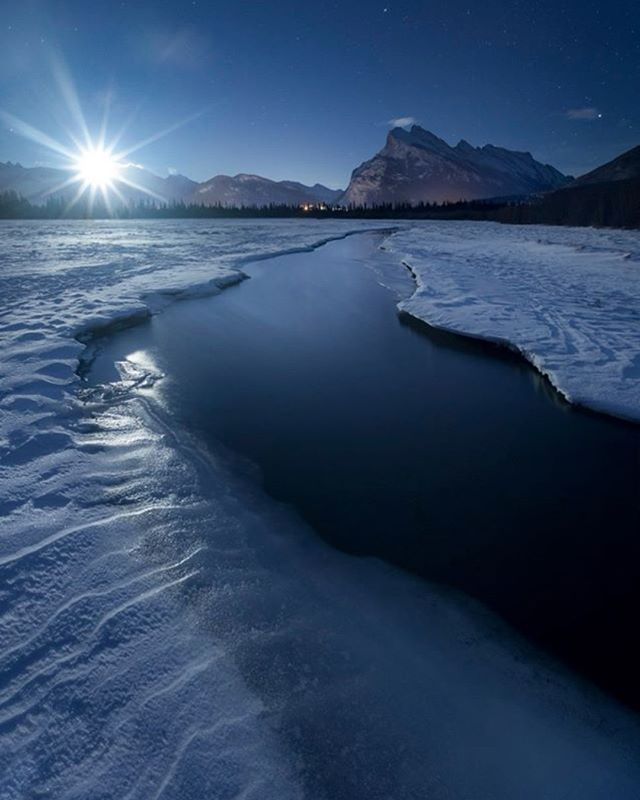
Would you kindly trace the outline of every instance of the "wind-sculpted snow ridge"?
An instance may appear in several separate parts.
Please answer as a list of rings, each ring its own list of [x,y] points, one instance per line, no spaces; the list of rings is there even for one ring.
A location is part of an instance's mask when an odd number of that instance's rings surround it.
[[[637,798],[640,787],[640,734],[637,723],[617,706],[542,663],[488,619],[477,622],[478,610],[374,561],[351,558],[328,549],[291,513],[232,475],[227,454],[207,454],[167,416],[153,387],[163,376],[145,353],[132,353],[118,365],[120,380],[94,389],[81,385],[75,371],[81,346],[72,335],[94,324],[108,326],[148,315],[141,293],[161,303],[217,276],[222,277],[253,250],[293,249],[346,231],[342,227],[282,223],[228,225],[217,223],[46,223],[5,225],[2,248],[3,334],[0,571],[0,798],[45,797],[73,800],[195,800],[200,798],[376,800],[445,800],[588,800]]]
[[[399,305],[401,309],[435,327],[512,346],[522,353],[572,403],[629,420],[640,421],[640,233],[636,231],[609,231],[571,228],[508,226],[484,223],[453,223],[425,222],[393,235],[388,245],[413,270],[418,286],[413,296]]]

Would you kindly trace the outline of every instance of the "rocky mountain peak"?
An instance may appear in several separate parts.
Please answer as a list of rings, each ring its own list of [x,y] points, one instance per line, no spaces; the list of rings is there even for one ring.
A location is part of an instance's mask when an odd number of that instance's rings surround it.
[[[482,147],[475,147],[463,139],[453,148],[440,137],[415,124],[411,129],[395,128],[389,132],[385,146],[376,156],[362,164],[353,172],[349,186],[342,198],[342,202],[357,205],[372,205],[384,203],[411,203],[468,200],[531,194],[555,189],[567,183],[569,179],[554,168],[536,161],[530,154],[506,149],[489,144]]]

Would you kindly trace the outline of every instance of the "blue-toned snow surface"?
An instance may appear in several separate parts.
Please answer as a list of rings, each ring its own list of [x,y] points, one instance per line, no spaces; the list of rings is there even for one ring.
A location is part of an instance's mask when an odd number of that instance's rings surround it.
[[[374,561],[354,559],[323,546],[297,518],[233,476],[225,454],[213,455],[175,427],[152,397],[159,370],[151,363],[123,364],[120,380],[99,390],[84,388],[75,373],[88,331],[140,320],[173,299],[217,291],[242,277],[237,268],[251,258],[308,248],[372,223],[295,221],[243,222],[25,222],[0,224],[1,369],[0,380],[0,480],[0,798],[204,798],[462,798],[466,800],[636,798],[640,792],[640,732],[635,717],[543,662],[478,608]],[[397,234],[403,257],[427,235],[431,228],[419,225]]]
[[[570,402],[623,418],[640,421],[640,231],[604,230],[540,226],[508,226],[495,223],[427,222],[404,229],[390,240],[390,247],[412,270],[419,285],[413,297],[401,304],[402,309],[438,328],[511,345],[525,356]]]

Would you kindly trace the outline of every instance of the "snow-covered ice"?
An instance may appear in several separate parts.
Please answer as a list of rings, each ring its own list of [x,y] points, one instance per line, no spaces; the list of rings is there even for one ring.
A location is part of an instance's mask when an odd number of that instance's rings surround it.
[[[636,798],[640,789],[640,731],[634,717],[537,657],[474,606],[376,562],[351,558],[328,549],[291,513],[267,500],[230,471],[226,455],[208,453],[172,423],[153,396],[158,370],[141,353],[120,364],[120,382],[89,391],[75,373],[84,346],[74,336],[95,328],[135,322],[172,299],[210,291],[240,277],[235,270],[248,258],[307,248],[370,222],[180,222],[0,223],[1,356],[0,393],[0,797],[107,798],[375,798],[548,799]]]
[[[438,328],[511,345],[521,352],[570,402],[624,418],[640,421],[640,232],[533,226],[505,226],[489,223],[449,222],[423,222],[404,229],[390,239],[389,246],[413,271],[419,286],[413,296],[401,304],[402,309]]]

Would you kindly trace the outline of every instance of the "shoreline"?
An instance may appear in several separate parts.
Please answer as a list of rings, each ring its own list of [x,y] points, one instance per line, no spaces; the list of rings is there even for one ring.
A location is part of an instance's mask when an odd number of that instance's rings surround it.
[[[525,360],[553,389],[569,406],[635,426],[640,425],[640,368],[636,378],[626,378],[630,387],[636,386],[636,399],[616,398],[615,392],[622,390],[622,383],[610,392],[602,386],[594,392],[591,384],[586,389],[578,382],[570,389],[567,384],[575,383],[580,373],[572,365],[571,358],[579,365],[585,380],[589,384],[598,373],[598,363],[594,364],[594,371],[589,375],[581,362],[585,356],[579,351],[570,356],[558,351],[552,353],[557,363],[554,367],[547,366],[552,340],[541,342],[539,331],[529,337],[535,339],[535,344],[524,345],[517,342],[516,322],[527,309],[528,297],[520,298],[525,305],[517,306],[518,299],[509,298],[509,283],[505,283],[502,292],[488,298],[482,308],[486,313],[486,318],[467,319],[453,313],[447,321],[436,321],[436,316],[441,316],[448,300],[467,292],[470,305],[484,299],[473,294],[475,276],[470,277],[463,269],[459,285],[450,275],[458,264],[469,261],[468,252],[463,249],[458,253],[452,248],[443,261],[434,266],[430,261],[441,258],[441,253],[436,250],[435,257],[428,251],[422,256],[424,272],[433,278],[429,284],[409,256],[398,253],[402,265],[412,277],[415,288],[413,295],[398,304],[399,311],[443,333],[472,340],[482,341],[498,350],[508,350]],[[604,248],[600,256],[603,262],[618,259],[622,265],[626,262],[634,264],[640,262],[640,237],[633,243],[636,247],[636,259],[631,258],[633,253]],[[577,257],[587,258],[584,268],[589,268],[588,257],[599,253],[553,242],[544,243],[539,259],[542,267],[545,245],[553,257],[553,248],[565,247],[570,252],[575,249]],[[608,350],[615,350],[614,345],[607,342],[605,334],[598,331],[588,346],[592,349],[601,345],[603,352],[601,359]],[[574,312],[582,314],[592,303],[601,304],[600,287],[596,286],[593,298],[580,298],[581,306]],[[556,321],[558,339],[570,335],[572,320],[570,316],[566,320]],[[511,303],[510,313],[513,318],[513,324],[506,323],[500,318],[501,302]],[[599,317],[595,314],[592,320],[586,320],[585,326],[598,324]],[[631,336],[632,317],[627,324],[627,337]],[[398,235],[411,234],[413,228],[402,230]],[[548,324],[544,316],[538,324],[542,327]],[[536,231],[544,232],[546,226],[535,226]],[[528,241],[520,242],[516,240],[513,246],[526,245]],[[437,302],[431,303],[430,295],[437,294]],[[492,332],[492,328],[498,330],[506,328],[503,334]],[[585,334],[578,328],[575,333],[578,338]],[[492,280],[493,276],[490,269],[485,280]],[[576,281],[580,276],[580,266],[576,270]],[[496,320],[491,315],[495,306]],[[580,234],[581,228],[571,228]],[[483,330],[473,331],[474,326]],[[479,258],[484,255],[480,249]],[[536,275],[535,280],[539,282],[540,278]],[[465,287],[464,280],[470,281]],[[589,275],[585,271],[584,280]],[[635,315],[640,313],[639,306]]]
[[[201,386],[198,382],[201,374],[206,374],[206,360],[226,364],[225,356],[214,345],[215,341],[225,342],[224,348],[234,348],[233,342],[239,340],[253,341],[252,313],[245,319],[245,323],[238,327],[236,314],[242,314],[248,301],[256,310],[260,308],[257,319],[263,319],[263,324],[267,326],[266,330],[272,330],[271,326],[275,323],[274,335],[276,336],[276,342],[273,346],[281,349],[284,353],[288,352],[287,339],[280,340],[281,333],[287,329],[287,318],[291,315],[293,320],[298,320],[299,311],[295,310],[295,298],[298,296],[302,298],[310,292],[319,292],[317,305],[321,306],[327,303],[332,304],[332,292],[336,290],[337,296],[342,296],[340,278],[343,257],[341,254],[345,252],[347,248],[342,247],[336,251],[335,249],[325,255],[319,252],[314,255],[315,271],[311,263],[302,258],[298,261],[294,259],[293,263],[289,262],[288,256],[281,257],[278,264],[273,267],[272,273],[269,266],[254,271],[253,277],[260,283],[254,286],[253,281],[232,295],[226,295],[212,300],[210,306],[207,300],[200,301],[196,300],[196,305],[190,310],[186,309],[182,310],[175,305],[168,313],[169,319],[161,318],[154,325],[152,329],[142,331],[139,335],[127,336],[122,341],[127,343],[122,345],[125,349],[119,352],[119,344],[106,349],[103,361],[103,366],[113,358],[121,359],[126,352],[140,351],[145,352],[150,345],[153,354],[153,347],[159,347],[159,343],[154,345],[153,329],[163,331],[161,340],[166,346],[170,346],[169,352],[176,347],[170,343],[175,341],[179,331],[179,339],[185,338],[184,352],[180,355],[179,362],[193,364],[194,374],[178,372],[179,378],[176,378],[176,372],[169,366],[165,365],[159,357],[163,351],[166,357],[165,350],[160,350],[154,358],[157,368],[168,375],[174,387]],[[626,435],[626,430],[635,435],[637,427],[615,418],[594,413],[584,414],[584,410],[572,404],[566,403],[548,381],[541,378],[539,373],[530,362],[525,359],[513,349],[499,346],[482,338],[466,337],[444,331],[439,331],[421,320],[406,314],[396,308],[397,299],[389,295],[388,288],[384,288],[384,306],[388,304],[391,314],[391,328],[394,328],[398,319],[404,326],[414,327],[421,334],[420,338],[436,344],[442,352],[445,361],[442,365],[443,371],[441,375],[431,374],[434,370],[429,365],[433,358],[427,351],[423,354],[426,359],[424,363],[425,375],[425,381],[430,382],[441,380],[448,384],[452,379],[452,375],[448,374],[446,362],[457,353],[465,357],[472,355],[472,361],[480,356],[481,360],[475,368],[472,363],[467,367],[474,376],[470,385],[462,384],[462,396],[471,390],[474,380],[478,386],[485,377],[492,385],[491,389],[483,390],[484,394],[488,393],[486,402],[479,404],[484,409],[482,413],[487,414],[488,423],[491,428],[495,427],[496,421],[493,415],[503,413],[514,414],[514,412],[509,410],[509,397],[518,398],[518,402],[521,402],[520,392],[524,391],[526,397],[533,397],[537,394],[545,394],[544,398],[540,396],[540,402],[546,407],[550,404],[549,408],[556,406],[565,411],[569,411],[576,415],[575,419],[568,418],[564,421],[561,417],[554,420],[538,416],[538,412],[528,406],[529,399],[522,408],[523,417],[520,419],[516,413],[512,422],[519,424],[522,420],[528,420],[536,428],[542,424],[552,426],[548,428],[543,427],[539,429],[541,433],[547,430],[554,430],[553,426],[559,427],[555,434],[559,436],[557,445],[560,449],[558,454],[559,458],[563,448],[567,448],[567,442],[571,441],[571,436],[567,439],[566,435],[561,435],[564,428],[568,426],[571,431],[577,424],[584,427],[575,429],[581,431],[588,441],[592,441],[594,435],[591,427],[580,421],[582,417],[591,416],[605,423],[610,431],[614,427],[621,430],[621,435]],[[206,430],[206,418],[215,419],[226,409],[232,406],[236,409],[234,413],[246,421],[241,427],[248,427],[248,431],[254,431],[241,436],[239,442],[246,442],[246,435],[250,440],[253,436],[260,437],[260,425],[255,429],[251,426],[250,417],[256,415],[256,409],[259,410],[258,417],[265,413],[267,419],[271,419],[270,415],[274,413],[274,409],[265,408],[260,398],[267,399],[260,393],[255,396],[255,408],[247,408],[247,402],[238,403],[239,398],[236,391],[231,390],[231,395],[227,396],[221,386],[215,393],[220,395],[221,408],[213,407],[205,413],[198,411],[200,421],[198,425],[198,430],[204,425]],[[274,364],[270,370],[266,365],[270,363],[269,346],[265,349],[256,341],[256,352],[264,351],[266,360],[257,359],[257,365],[250,361],[242,367],[238,366],[244,363],[243,359],[251,354],[255,348],[251,347],[246,352],[241,349],[235,357],[240,360],[238,365],[233,366],[233,359],[227,366],[220,366],[224,370],[230,370],[228,377],[230,381],[235,370],[243,369],[247,375],[257,374],[254,369],[267,369],[269,374],[282,375],[279,382],[274,376],[273,380],[277,383],[284,383],[286,386],[277,388],[278,401],[275,408],[288,406],[286,384],[292,381],[287,377],[289,373],[281,374],[279,364]],[[370,236],[355,242],[349,246],[348,252],[357,252],[357,260],[368,277],[364,280],[368,285],[372,279],[375,284],[387,287],[384,279],[385,273],[379,272],[375,265],[375,254],[378,250],[374,243],[374,237]],[[361,334],[357,332],[361,325],[379,330],[381,337],[386,329],[382,321],[377,322],[375,317],[361,316],[355,307],[348,306],[352,310],[346,317],[355,318],[354,329],[348,328],[350,334],[345,338],[352,346],[354,341],[359,341]],[[426,415],[442,413],[436,408],[430,409],[427,387],[421,387],[425,390],[419,393],[419,397],[424,398],[424,402],[415,407],[415,403],[408,396],[404,402],[400,400],[406,408],[410,417],[419,423],[418,432],[421,428],[420,418]],[[488,587],[484,586],[482,579],[470,581],[470,586],[475,585],[476,596],[487,604],[486,596],[490,598],[488,603],[494,602],[493,610],[500,609],[504,610],[500,596],[503,589],[499,590],[497,596],[493,597],[490,592],[488,596],[486,592]],[[204,360],[197,352],[202,348],[198,343],[196,351],[188,348],[190,324],[192,318],[199,321],[194,323],[194,330],[201,331],[198,335],[204,337],[202,342],[207,342]],[[311,331],[320,324],[323,338],[331,336],[330,330],[335,327],[332,323],[332,319],[330,315],[324,323],[314,320],[315,311],[307,307],[307,325]],[[404,568],[416,572],[428,580],[432,579],[437,574],[437,570],[429,574],[423,574],[417,564],[417,560],[413,566],[398,562],[393,553],[387,553],[379,552],[374,549],[373,554],[383,558],[390,563],[399,564]],[[370,302],[367,292],[362,295],[353,296],[353,288],[348,289],[352,284],[348,280],[344,287],[345,291],[344,297],[351,303],[355,303],[356,307],[360,307],[362,313],[366,310]],[[296,399],[291,410],[292,414],[298,415],[302,414],[311,419],[318,419],[318,414],[322,414],[322,408],[307,408]],[[283,449],[287,441],[297,441],[296,448],[300,447],[304,448],[303,442],[304,440],[303,431],[299,430],[296,432],[303,437],[299,440],[291,437],[290,432],[279,431],[278,423],[274,418],[273,422],[275,426],[273,435],[281,439]],[[281,299],[282,305],[281,314],[274,317],[265,316],[268,309],[273,301],[273,296],[280,294],[284,289],[284,295]],[[293,341],[306,336],[302,331],[296,328],[297,333],[292,340],[293,349],[291,354],[293,359],[287,370],[292,369],[292,375],[296,375],[301,366],[296,357],[296,349],[293,345]],[[261,457],[244,452],[231,442],[225,442],[225,446],[229,447],[232,452],[239,452],[251,462],[261,465]],[[214,376],[215,370],[209,378],[202,378],[202,391],[196,391],[196,395],[207,394],[210,388],[216,386],[216,380]],[[226,326],[221,324],[214,326],[210,330],[205,321],[210,314],[223,320],[227,320],[231,325],[230,330],[224,331]],[[384,252],[384,256],[381,252],[382,260],[378,264],[386,263],[388,269],[395,272],[397,268],[393,253]],[[538,464],[535,453],[521,436],[516,439],[522,449],[522,453],[527,454],[534,459],[532,464]],[[408,354],[412,352],[411,340],[403,341],[406,349],[395,353],[395,360],[402,363]],[[506,376],[514,375],[514,380],[518,373],[525,378],[523,390],[518,388],[520,379],[515,380],[515,384],[511,385],[511,377],[507,383],[500,375],[503,371]],[[329,537],[330,544],[346,552],[358,552],[358,547],[353,551],[347,543],[340,544],[340,537],[337,542]],[[267,483],[266,490],[275,498],[285,502],[292,502],[290,495],[283,496],[279,490],[274,493],[269,487],[271,484]],[[293,293],[292,297],[288,298],[288,281],[295,280],[299,269],[302,274],[299,276],[300,284],[294,283],[297,289],[290,289]],[[395,377],[386,379],[390,384],[396,386],[400,395],[406,396],[400,387],[404,385],[402,379],[397,382]],[[532,629],[532,637],[538,636],[538,646],[545,641],[545,633],[541,630],[536,634],[534,625]],[[502,488],[507,490],[505,500],[508,508],[508,499],[512,494],[511,489],[507,488],[511,482],[508,475],[503,475],[507,480],[507,486]],[[361,356],[362,360],[366,358],[366,353],[377,353],[376,345],[365,348]],[[559,486],[566,486],[566,490],[570,492],[571,481],[567,482],[562,476],[555,476],[560,479]],[[467,430],[464,426],[469,424],[464,412],[459,422],[463,430]],[[566,458],[561,458],[559,462],[563,465],[561,472],[567,474],[562,471],[571,466]],[[400,437],[405,437],[404,426],[399,425],[396,434]],[[584,646],[584,642],[578,645],[582,640],[581,636],[578,637],[574,652],[579,652],[579,648]],[[387,352],[388,345],[384,345],[381,339],[380,344],[388,358],[393,351]],[[496,412],[489,411],[495,399],[497,403],[497,408],[503,410]],[[308,474],[302,468],[303,464],[298,464],[295,470],[304,475]],[[393,430],[386,430],[385,437],[395,439]],[[387,460],[384,448],[378,456],[383,462]],[[346,375],[353,371],[351,366],[342,374],[342,380],[346,380]],[[250,381],[252,388],[251,397],[258,389],[258,385]],[[306,480],[312,485],[316,483],[317,479],[309,475]],[[171,391],[174,395],[178,392],[181,398],[184,393],[180,389],[176,388]],[[312,518],[304,516],[308,523],[317,528]],[[343,330],[343,323],[338,319],[336,330]],[[315,353],[314,358],[318,357],[320,351],[314,346],[311,352]],[[411,292],[408,279],[405,284],[405,293]],[[517,605],[514,599],[514,610],[513,615],[517,620],[519,612],[515,611]],[[347,382],[343,388],[350,397],[351,393],[347,387],[351,385]],[[345,443],[344,447],[351,448],[355,447],[355,442]],[[333,381],[329,374],[324,379],[331,385]],[[566,607],[564,612],[566,617],[568,606],[566,598],[562,600]],[[528,481],[524,474],[521,479],[524,485],[528,485]],[[310,282],[305,283],[304,272],[310,276]],[[373,390],[371,397],[375,397],[375,386],[370,386],[369,391]],[[585,455],[590,459],[588,447],[585,443]],[[355,476],[354,467],[349,467],[347,471]],[[556,492],[550,489],[549,503]],[[395,456],[389,453],[390,463],[394,463]],[[417,430],[415,434],[417,442],[422,441]],[[195,409],[188,413],[188,419],[192,419]],[[455,420],[448,420],[447,426],[455,425]],[[335,263],[333,269],[336,273],[334,277],[329,265]],[[493,398],[493,393],[499,393],[503,398]],[[384,368],[380,364],[381,376],[386,374]],[[496,441],[499,448],[502,440],[499,435]],[[528,478],[536,482],[535,472]],[[345,492],[345,499],[348,494],[346,487],[347,476],[345,476]],[[503,367],[499,367],[500,361],[509,362]],[[567,644],[571,658],[576,657]],[[214,441],[218,441],[219,436],[212,433]],[[313,381],[313,375],[309,374],[306,380]],[[297,398],[298,394],[295,389],[291,397]],[[457,401],[454,395],[451,400],[457,407]],[[361,407],[354,397],[355,408]],[[599,434],[595,434],[594,447],[598,439]],[[370,252],[373,262],[365,256]],[[499,388],[493,388],[494,378]],[[160,396],[164,396],[165,391],[160,388]],[[324,435],[331,436],[331,431],[327,430]],[[241,380],[238,386],[245,386],[245,383]],[[324,366],[321,370],[319,365],[320,373],[324,375]],[[363,434],[365,440],[369,439],[368,434]],[[331,415],[327,419],[333,419],[332,412],[327,412]],[[329,269],[327,277],[321,277]],[[395,401],[389,407],[395,409]],[[318,478],[324,473],[322,467]],[[425,500],[428,507],[432,501]],[[384,377],[380,377],[381,382],[385,383]],[[610,496],[605,492],[602,498]],[[278,279],[278,273],[282,274],[282,278]],[[357,422],[355,419],[351,421],[357,426]],[[414,387],[415,392],[415,386],[409,381],[409,385]],[[394,515],[397,520],[402,516]],[[439,479],[435,475],[436,485]],[[561,521],[554,524],[566,524]],[[326,538],[326,529],[322,535]],[[374,403],[372,409],[378,408]],[[354,488],[356,494],[360,489]],[[482,371],[477,375],[475,374],[478,370]],[[578,499],[572,495],[573,501]],[[407,546],[409,554],[412,550]],[[511,547],[507,545],[507,549],[509,552]],[[269,457],[268,464],[273,460]],[[317,313],[323,313],[319,308]],[[105,377],[97,380],[107,380]],[[205,393],[204,387],[209,387]],[[380,475],[375,480],[381,480]],[[363,554],[368,554],[367,548]],[[457,579],[463,579],[461,574]],[[464,585],[459,587],[464,591]],[[512,618],[510,624],[515,624]],[[533,388],[529,388],[533,381]],[[438,557],[434,562],[438,564]],[[558,601],[560,602],[561,598],[559,594]],[[462,376],[457,376],[456,381]],[[173,402],[178,402],[176,397]],[[324,426],[319,429],[324,431]],[[480,498],[476,497],[475,503]],[[413,354],[412,358],[419,354]],[[232,380],[232,386],[236,384]],[[422,446],[428,446],[423,442]],[[565,519],[561,515],[560,520]],[[574,661],[574,667],[578,661]],[[311,428],[317,427],[313,424]],[[317,342],[318,347],[322,346]],[[455,391],[456,396],[459,390]],[[595,532],[591,531],[590,536]],[[273,390],[277,390],[274,385]],[[488,398],[492,398],[491,403]],[[371,413],[381,413],[375,411]],[[406,438],[401,438],[402,442]],[[614,446],[612,441],[610,446]],[[360,485],[356,481],[356,486]],[[500,430],[499,426],[496,432]],[[522,435],[526,434],[524,430]],[[473,441],[473,435],[470,440]],[[331,529],[331,523],[328,528]]]
[[[88,325],[74,333],[74,338],[87,349],[79,356],[76,373],[82,378],[90,368],[93,357],[86,357],[86,350],[90,350],[95,341],[124,329],[143,323],[162,310],[168,303],[200,298],[218,294],[225,289],[237,285],[250,277],[238,267],[300,253],[312,252],[334,241],[340,241],[350,236],[372,234],[381,234],[385,239],[397,232],[398,228],[357,230],[318,241],[308,246],[239,260],[236,273],[177,290],[167,289],[141,295],[140,300],[144,305],[144,309],[135,309],[129,313],[95,326]],[[494,354],[508,353],[522,360],[540,376],[552,390],[560,401],[573,409],[614,420],[630,426],[640,426],[640,412],[635,416],[589,404],[572,398],[562,387],[551,372],[546,371],[538,361],[537,357],[507,338],[476,334],[461,329],[439,325],[430,320],[402,307],[404,303],[409,302],[412,298],[398,302],[398,316],[409,323],[426,326],[430,330],[464,342],[482,343]],[[406,269],[414,281],[416,294],[422,286],[419,274],[408,260],[401,259],[398,267]],[[388,248],[380,246],[389,253]]]
[[[290,255],[312,252],[332,242],[363,234],[380,234],[384,236],[390,236],[399,229],[395,228],[374,228],[350,231],[321,239],[308,245],[260,255],[243,257],[236,260],[236,266],[230,274],[176,289],[169,288],[156,290],[140,295],[139,300],[142,306],[112,317],[97,324],[89,323],[74,330],[72,337],[85,348],[79,356],[76,373],[82,380],[90,368],[95,355],[86,356],[96,341],[148,321],[172,302],[186,301],[216,295],[228,288],[236,286],[251,277],[239,267]]]
[[[636,431],[640,425],[640,417],[628,417],[605,410],[598,409],[568,398],[554,383],[550,375],[546,373],[523,351],[508,340],[501,340],[478,336],[454,329],[438,326],[404,309],[398,309],[399,317],[403,323],[413,327],[424,335],[432,337],[442,336],[448,347],[462,346],[467,347],[477,346],[493,357],[512,359],[524,365],[543,381],[554,401],[567,410],[605,420],[609,423],[618,425]]]

